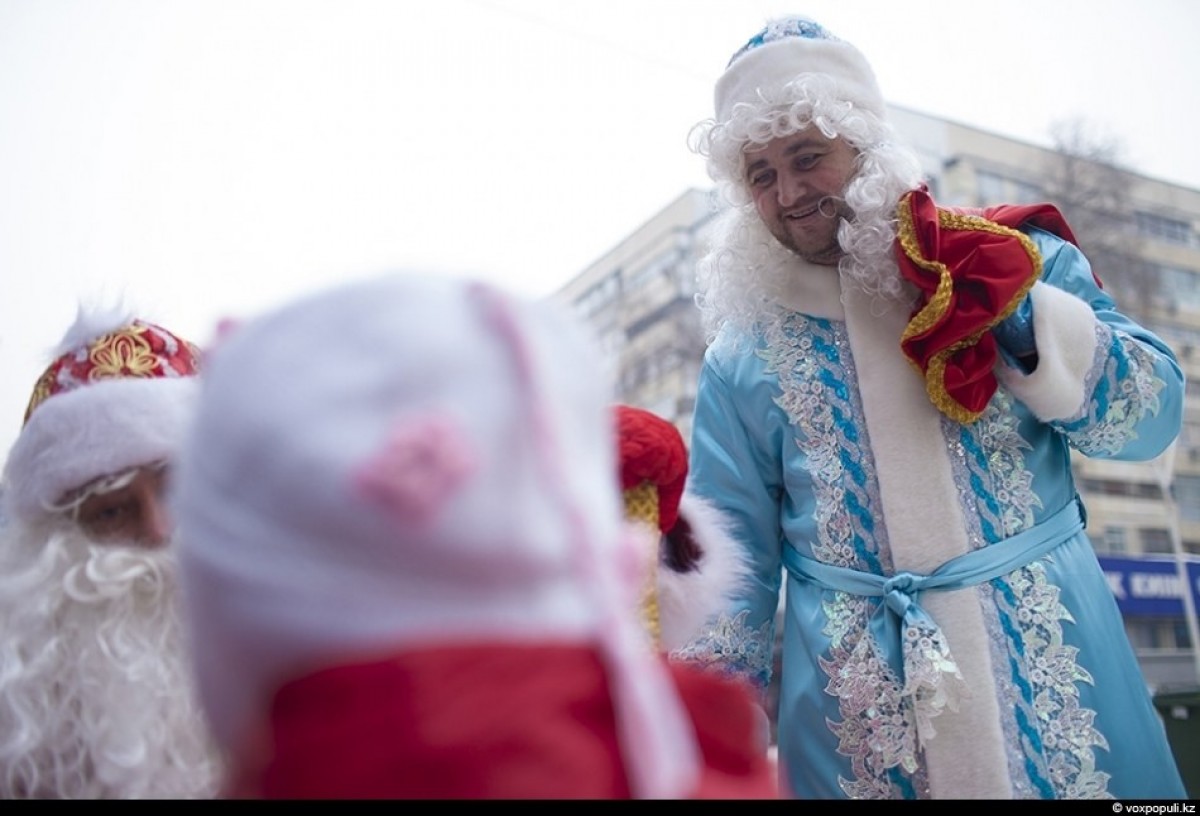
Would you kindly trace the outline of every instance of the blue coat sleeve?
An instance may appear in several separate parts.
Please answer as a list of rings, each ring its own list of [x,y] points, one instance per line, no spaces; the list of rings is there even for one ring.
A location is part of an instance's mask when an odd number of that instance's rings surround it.
[[[1030,293],[1038,358],[1037,370],[1028,373],[1009,366],[1000,378],[1039,417],[1065,438],[1070,446],[1087,456],[1127,460],[1148,460],[1160,454],[1175,440],[1181,428],[1185,378],[1174,354],[1162,339],[1121,311],[1109,293],[1098,284],[1084,254],[1072,244],[1042,230],[1032,229],[1029,233],[1043,257],[1043,276]]]
[[[771,677],[776,612],[780,601],[781,569],[781,546],[780,501],[782,485],[778,438],[769,439],[767,417],[773,407],[769,401],[759,404],[771,387],[756,373],[741,371],[741,378],[758,380],[750,390],[734,388],[722,372],[717,353],[710,347],[700,374],[690,450],[688,489],[716,504],[731,522],[730,533],[744,549],[753,574],[706,633],[678,653],[683,659],[718,665],[721,669],[744,678],[763,691]]]

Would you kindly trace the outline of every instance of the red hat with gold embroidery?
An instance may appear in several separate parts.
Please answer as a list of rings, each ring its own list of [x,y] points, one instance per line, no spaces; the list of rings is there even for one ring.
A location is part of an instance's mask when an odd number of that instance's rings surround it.
[[[82,309],[55,351],[55,358],[36,383],[24,419],[24,425],[9,454],[4,468],[5,498],[12,516],[29,521],[51,514],[67,494],[101,477],[172,457],[181,442],[194,392],[200,349],[163,327],[116,312],[92,312]]]

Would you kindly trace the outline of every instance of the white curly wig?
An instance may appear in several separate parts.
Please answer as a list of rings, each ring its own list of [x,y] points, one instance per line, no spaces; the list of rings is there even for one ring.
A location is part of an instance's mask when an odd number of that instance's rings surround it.
[[[854,217],[840,225],[839,241],[846,254],[838,264],[843,277],[856,282],[866,293],[891,302],[904,294],[892,255],[896,206],[902,194],[922,184],[922,169],[914,152],[900,143],[886,116],[869,68],[855,49],[808,22],[820,35],[796,33],[797,17],[773,22],[734,57],[717,87],[717,116],[695,125],[688,139],[692,150],[706,158],[708,171],[728,206],[716,222],[710,248],[698,266],[698,299],[707,336],[711,340],[724,324],[748,333],[784,310],[777,300],[783,283],[794,271],[795,256],[772,236],[760,219],[744,177],[746,153],[813,126],[827,138],[841,138],[858,151],[855,174],[843,196]],[[772,83],[769,74],[809,64],[813,68]],[[753,58],[756,62],[749,77],[740,62]],[[835,49],[839,60],[828,59],[827,49]],[[811,48],[826,49],[813,58]]]

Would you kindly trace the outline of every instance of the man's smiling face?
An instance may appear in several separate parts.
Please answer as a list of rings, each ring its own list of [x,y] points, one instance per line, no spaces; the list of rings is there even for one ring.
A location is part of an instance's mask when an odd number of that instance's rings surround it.
[[[842,199],[845,188],[856,171],[857,151],[841,138],[829,139],[813,126],[791,135],[775,139],[764,146],[746,152],[744,177],[760,217],[777,240],[807,261],[824,265],[835,265],[843,254],[837,235],[841,219],[853,217]]]

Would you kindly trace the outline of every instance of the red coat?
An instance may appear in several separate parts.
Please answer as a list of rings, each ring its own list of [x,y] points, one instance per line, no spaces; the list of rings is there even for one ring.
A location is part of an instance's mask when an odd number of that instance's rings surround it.
[[[284,685],[275,696],[265,737],[236,761],[232,798],[380,798],[385,799],[626,798],[630,796],[605,670],[594,650],[576,646],[489,645],[405,651],[389,657],[324,669]],[[670,665],[680,694],[694,723],[704,765],[694,798],[774,798],[777,794],[775,767],[762,753],[751,696],[734,682],[684,666]]]

